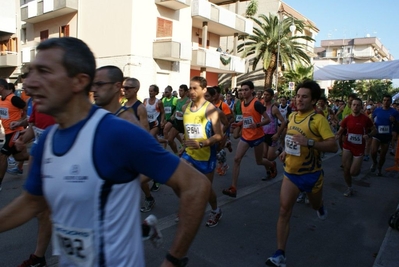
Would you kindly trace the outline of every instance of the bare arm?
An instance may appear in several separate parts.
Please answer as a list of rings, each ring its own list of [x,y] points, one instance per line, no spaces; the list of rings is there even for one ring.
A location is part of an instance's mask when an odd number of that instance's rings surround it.
[[[283,131],[286,126],[286,120],[282,115],[278,108],[275,106],[273,106],[272,110],[273,114],[281,123],[281,124],[278,129],[275,135],[274,141],[275,140],[277,140]]]
[[[182,160],[172,176],[166,184],[172,188],[176,194],[180,198],[179,213],[180,220],[178,226],[175,238],[169,251],[171,255],[177,258],[181,258],[185,256],[196,234],[203,217],[206,206],[209,198],[210,190],[210,181],[201,173]],[[173,266],[166,259],[161,266]]]
[[[165,114],[164,107],[162,101],[158,101],[158,106],[160,111],[161,121],[161,128],[164,128],[166,122],[165,119]]]
[[[322,152],[330,152],[334,153],[338,151],[338,146],[334,137],[330,137],[332,138],[328,138],[322,141],[315,142],[314,147],[314,149],[316,149]],[[297,142],[300,146],[307,146],[308,142],[308,138],[300,134],[297,134],[293,136],[293,141]]]
[[[132,123],[142,128],[143,128],[143,127],[137,119],[133,113],[127,110],[126,110],[120,114],[119,117]]]
[[[0,211],[0,233],[17,227],[25,223],[34,217],[46,208],[47,204],[43,196],[36,196],[24,191],[20,196],[15,199],[8,205]]]
[[[140,119],[140,123],[144,129],[145,129],[149,132],[150,130],[148,121],[147,112],[144,106],[145,105],[140,104],[138,108],[137,109],[137,114]]]

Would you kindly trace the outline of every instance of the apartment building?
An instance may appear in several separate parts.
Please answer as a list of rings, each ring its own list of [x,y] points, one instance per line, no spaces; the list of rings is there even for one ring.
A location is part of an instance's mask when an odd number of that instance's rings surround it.
[[[328,59],[336,62],[340,64],[365,63],[372,62],[388,61],[393,60],[393,56],[389,52],[388,50],[381,42],[377,37],[368,37],[361,38],[341,39],[321,40],[321,47],[317,47],[315,51],[317,55],[316,59],[322,59],[320,60]]]
[[[55,37],[70,36],[79,38],[86,42],[95,54],[98,67],[110,64],[120,67],[123,71],[125,76],[138,78],[141,83],[141,89],[138,96],[142,99],[148,96],[148,87],[152,84],[157,84],[162,92],[167,85],[171,85],[175,91],[180,84],[188,84],[191,76],[200,75],[207,78],[209,85],[217,85],[219,73],[243,73],[245,69],[245,59],[232,55],[227,55],[218,49],[221,37],[252,33],[252,21],[216,4],[220,1],[196,0],[115,0],[111,1],[99,0],[20,0],[21,21],[23,21],[22,64],[28,63],[35,57],[35,48],[42,40]]]
[[[9,79],[10,82],[14,82],[19,73],[20,59],[20,44],[19,33],[20,23],[19,14],[17,11],[19,7],[18,3],[14,0],[2,0],[0,10],[0,78],[4,78]]]
[[[262,0],[258,2],[258,6],[257,13],[252,17],[257,18],[261,14],[269,15],[269,13],[279,17],[281,21],[285,18],[294,18],[302,21],[309,27],[302,33],[297,31],[292,34],[299,36],[300,34],[312,37],[314,39],[319,30],[316,26],[316,24],[289,5],[280,0]],[[249,77],[253,80],[256,87],[263,90],[264,82],[264,75],[262,62],[259,63],[255,71],[252,71],[251,57],[247,58],[245,73],[239,74],[237,75],[238,83],[245,80]],[[227,9],[231,11],[244,16],[250,1],[220,0],[218,0],[219,4],[224,4]],[[221,48],[227,50],[231,50],[236,47],[234,37],[229,36],[221,38]],[[303,43],[307,53],[311,59],[315,56],[314,52],[315,42],[300,40]],[[235,76],[231,77],[225,75],[221,78],[221,82],[225,82],[229,83],[233,79],[232,87],[235,87],[234,82]],[[280,77],[283,75],[281,65],[278,70],[278,76]],[[276,75],[273,82],[275,85],[276,79]]]

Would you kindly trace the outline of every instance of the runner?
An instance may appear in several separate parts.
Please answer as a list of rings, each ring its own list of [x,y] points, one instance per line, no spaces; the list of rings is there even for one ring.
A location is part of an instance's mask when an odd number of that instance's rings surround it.
[[[382,168],[385,162],[386,156],[392,137],[392,130],[393,126],[397,124],[399,120],[399,114],[397,110],[391,107],[392,99],[391,95],[384,95],[383,98],[382,107],[375,109],[372,116],[375,125],[377,130],[377,134],[373,138],[371,148],[371,156],[373,163],[371,167],[371,171],[374,172],[378,169],[377,176],[383,176],[382,172]],[[378,151],[380,147],[379,159],[377,162]]]
[[[213,182],[214,173],[216,165],[216,143],[222,139],[222,135],[218,109],[209,102],[205,100],[204,95],[207,90],[207,81],[204,77],[194,76],[190,82],[190,98],[193,101],[183,108],[184,112],[183,119],[185,130],[185,150],[181,158],[193,165],[197,170],[206,175],[210,182]],[[212,189],[208,200],[212,210],[206,223],[206,227],[214,227],[218,225],[219,221],[222,217],[222,210],[217,205],[217,198],[213,189]]]
[[[267,266],[285,266],[286,262],[285,251],[289,233],[290,220],[294,204],[300,191],[306,191],[313,208],[317,211],[317,215],[321,220],[325,220],[327,216],[327,210],[324,208],[322,196],[323,178],[323,171],[321,167],[321,163],[320,152],[337,152],[337,146],[334,136],[325,117],[319,114],[316,114],[314,108],[321,95],[321,90],[319,85],[313,81],[307,81],[298,85],[296,89],[296,102],[297,112],[294,112],[290,115],[285,143],[285,151],[280,155],[280,159],[284,162],[284,175],[281,187],[280,196],[280,209],[279,218],[277,224],[277,251],[265,261]]]
[[[277,150],[279,146],[278,141],[283,131],[286,127],[286,122],[284,118],[281,114],[277,106],[272,103],[274,95],[274,89],[266,89],[263,94],[264,104],[267,114],[270,119],[270,123],[263,126],[263,131],[265,134],[264,145],[263,156],[266,161],[268,167],[267,176],[262,180],[266,180],[277,177],[277,169],[276,162],[274,161],[281,152]],[[278,125],[278,121],[282,121],[279,127]]]
[[[231,124],[233,129],[238,126],[242,126],[242,136],[238,143],[234,160],[234,164],[232,178],[232,184],[228,189],[224,189],[221,193],[235,198],[237,194],[237,186],[240,169],[241,161],[250,147],[254,147],[254,152],[257,165],[263,165],[267,173],[268,164],[267,160],[262,157],[263,149],[264,133],[261,127],[269,123],[270,119],[266,113],[266,109],[259,101],[255,99],[253,94],[254,90],[254,85],[252,81],[246,81],[241,84],[241,88],[244,99],[241,103],[241,108],[243,115],[243,120],[240,122]],[[264,119],[262,121],[262,115]]]
[[[342,133],[346,131],[346,136],[343,147],[342,163],[344,167],[344,178],[348,188],[344,194],[345,197],[352,196],[354,191],[352,187],[352,176],[357,176],[360,172],[367,140],[372,138],[371,137],[376,133],[374,125],[369,117],[361,112],[362,106],[362,99],[356,98],[352,100],[351,110],[352,108],[352,114],[346,117],[342,122],[339,130],[336,135],[336,139],[339,139]]]
[[[243,117],[241,108],[241,104],[244,98],[243,97],[242,91],[243,90],[239,89],[237,91],[237,98],[235,102],[233,111],[235,119],[235,122],[238,123],[242,121]],[[233,138],[235,139],[239,139],[237,138],[241,137],[241,131],[242,127],[240,126],[236,126],[233,130]]]

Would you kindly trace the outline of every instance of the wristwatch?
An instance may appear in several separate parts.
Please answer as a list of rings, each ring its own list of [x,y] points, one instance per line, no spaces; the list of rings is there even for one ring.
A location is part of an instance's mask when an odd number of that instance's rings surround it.
[[[203,142],[199,142],[199,147],[202,148],[203,148],[204,145]]]
[[[314,147],[315,143],[315,140],[311,139],[308,139],[307,144],[308,148],[310,148]]]
[[[166,255],[166,259],[174,265],[174,266],[179,267],[183,267],[187,266],[188,262],[188,257],[186,257],[179,259],[173,256],[169,253]]]
[[[262,126],[261,125],[260,123],[256,123],[256,127],[258,128]]]

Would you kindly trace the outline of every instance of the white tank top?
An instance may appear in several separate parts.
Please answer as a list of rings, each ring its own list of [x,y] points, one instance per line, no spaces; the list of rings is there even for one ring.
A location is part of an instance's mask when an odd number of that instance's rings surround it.
[[[53,251],[55,255],[60,255],[60,266],[100,266],[103,261],[105,266],[144,266],[139,209],[140,189],[139,178],[125,184],[115,184],[100,177],[93,162],[93,143],[98,124],[108,112],[99,108],[80,130],[72,146],[64,155],[54,155],[53,150],[53,136],[59,125],[53,126],[45,141],[42,166],[42,174],[44,194],[52,211],[53,231]]]
[[[146,108],[147,112],[148,121],[149,123],[153,122],[157,120],[160,114],[161,113],[157,110],[157,106],[159,99],[156,98],[156,99],[153,105],[149,104],[149,98],[147,98],[144,100],[144,104]]]

